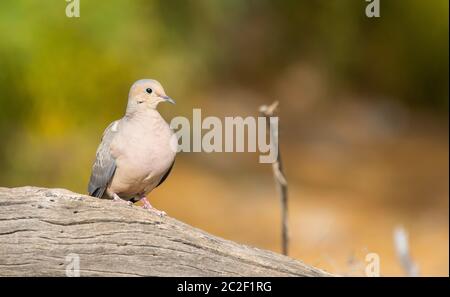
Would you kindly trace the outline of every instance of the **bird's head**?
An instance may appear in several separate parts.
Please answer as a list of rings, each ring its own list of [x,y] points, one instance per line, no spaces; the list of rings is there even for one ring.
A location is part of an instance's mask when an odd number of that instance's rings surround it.
[[[150,79],[143,79],[135,82],[130,89],[127,108],[127,113],[142,110],[149,109],[156,109],[157,105],[161,102],[169,102],[175,104],[174,100],[168,96],[166,94],[163,87],[158,81]]]

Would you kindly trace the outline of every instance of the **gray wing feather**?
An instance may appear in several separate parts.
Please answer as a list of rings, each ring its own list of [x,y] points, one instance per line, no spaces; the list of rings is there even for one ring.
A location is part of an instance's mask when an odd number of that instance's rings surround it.
[[[96,159],[93,165],[90,179],[88,187],[88,191],[89,195],[100,198],[103,196],[114,174],[116,169],[116,165],[115,160],[110,151],[110,147],[111,143],[115,136],[119,128],[120,124],[120,119],[110,124],[105,130],[103,134],[101,142],[97,150],[96,155]]]

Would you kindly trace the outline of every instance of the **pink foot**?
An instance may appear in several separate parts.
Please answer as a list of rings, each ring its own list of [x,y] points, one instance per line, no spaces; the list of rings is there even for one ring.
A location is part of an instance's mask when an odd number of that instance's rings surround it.
[[[113,201],[116,202],[120,203],[124,203],[129,206],[132,206],[133,203],[131,201],[127,201],[120,198],[117,194],[113,194]]]
[[[159,215],[161,217],[165,216],[167,212],[161,211],[153,207],[150,203],[145,196],[139,200],[143,202],[143,206],[142,207],[147,210],[152,211]]]

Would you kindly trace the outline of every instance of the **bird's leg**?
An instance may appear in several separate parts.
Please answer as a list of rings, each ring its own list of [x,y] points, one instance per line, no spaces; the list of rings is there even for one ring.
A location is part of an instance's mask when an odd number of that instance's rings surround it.
[[[145,209],[156,212],[158,215],[162,217],[166,215],[166,212],[162,211],[159,210],[153,207],[148,200],[146,196],[144,196],[139,200],[143,202],[143,206],[141,206]]]
[[[132,206],[133,203],[131,201],[127,201],[122,199],[115,193],[113,193],[113,201],[116,202],[124,203],[129,206]]]

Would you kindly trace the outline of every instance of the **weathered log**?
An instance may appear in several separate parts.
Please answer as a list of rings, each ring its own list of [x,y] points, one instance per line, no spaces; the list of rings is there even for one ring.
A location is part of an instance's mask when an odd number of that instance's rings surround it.
[[[307,265],[297,260],[271,252],[239,244],[213,236],[169,217],[161,217],[138,207],[106,200],[102,200],[60,189],[51,189],[31,187],[0,188],[0,276],[60,276],[71,275],[79,262],[79,275],[84,276],[330,276],[325,272]]]

